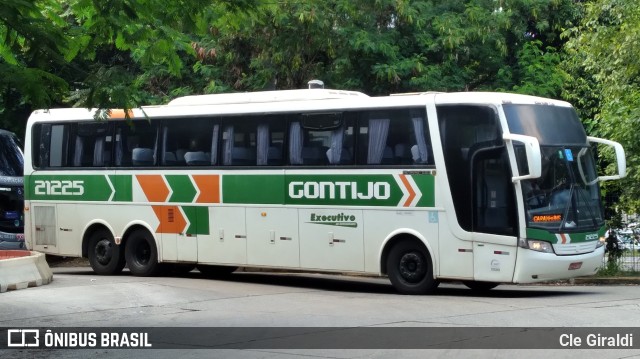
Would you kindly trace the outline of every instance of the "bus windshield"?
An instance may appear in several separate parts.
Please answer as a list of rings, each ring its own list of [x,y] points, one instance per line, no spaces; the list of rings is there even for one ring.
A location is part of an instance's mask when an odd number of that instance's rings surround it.
[[[544,229],[554,232],[580,232],[599,229],[604,223],[603,210],[600,201],[600,195],[595,160],[580,121],[572,108],[543,105],[504,105],[505,112],[511,132],[536,137],[540,141],[542,158],[542,174],[540,178],[522,181],[522,186],[526,213],[527,227]],[[527,173],[525,151],[523,146],[515,146],[518,168],[521,173]]]

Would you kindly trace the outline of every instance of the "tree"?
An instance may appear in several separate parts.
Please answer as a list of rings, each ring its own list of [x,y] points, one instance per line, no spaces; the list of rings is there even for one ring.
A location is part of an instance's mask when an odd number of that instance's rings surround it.
[[[211,32],[196,42],[203,65],[215,79],[207,91],[248,90],[275,88],[302,88],[311,78],[321,78],[332,87],[361,90],[370,94],[385,94],[397,92],[439,90],[446,91],[488,90],[499,89],[555,97],[560,94],[564,73],[558,69],[560,33],[575,20],[574,2],[565,0],[547,1],[515,0],[507,4],[490,0],[457,0],[444,2],[395,0],[333,0],[312,2],[284,1],[264,4],[244,13],[223,15],[219,11]]]
[[[185,72],[184,62],[193,62],[195,53],[192,45],[192,37],[206,31],[211,21],[208,10],[213,1],[209,0],[178,1],[150,0],[97,1],[91,0],[38,0],[34,1],[16,0],[5,0],[0,8],[0,35],[4,41],[0,43],[0,125],[22,134],[28,114],[34,109],[56,106],[71,106],[106,108],[129,108],[166,101],[170,94],[165,92],[181,86],[180,79]],[[217,6],[233,12],[253,6],[254,0],[227,0],[214,2]],[[169,85],[170,80],[177,80],[177,86]]]
[[[597,95],[586,94],[587,104],[593,116],[594,133],[618,141],[625,147],[628,169],[628,177],[620,183],[619,189],[611,188],[612,191],[620,191],[620,206],[627,211],[636,212],[640,209],[640,174],[638,170],[640,165],[640,134],[637,130],[640,124],[640,63],[637,59],[640,54],[640,0],[595,0],[585,4],[585,15],[581,23],[566,34],[571,39],[566,46],[589,81],[583,82],[581,86],[574,87],[573,96],[578,99],[589,90]],[[613,171],[613,158],[611,153],[603,153],[609,167],[609,171]],[[605,192],[610,188],[605,186]]]
[[[64,58],[68,44],[66,35],[60,25],[60,19],[56,14],[61,10],[56,0],[40,0],[35,2],[18,0],[5,0],[0,8],[0,66],[0,127],[9,129],[18,133],[23,133],[24,122],[15,119],[25,120],[33,107],[38,108],[48,107],[59,102],[69,88],[67,82],[55,73],[55,69],[67,63]]]

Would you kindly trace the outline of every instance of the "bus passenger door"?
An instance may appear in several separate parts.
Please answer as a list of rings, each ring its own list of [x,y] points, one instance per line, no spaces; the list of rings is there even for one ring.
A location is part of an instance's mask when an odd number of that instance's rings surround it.
[[[472,212],[473,237],[474,245],[474,281],[508,282],[512,281],[515,266],[517,243],[517,210],[511,172],[505,145],[481,149],[473,155],[472,160],[473,207]]]
[[[300,246],[298,232],[298,216],[297,209],[293,208],[254,208],[246,208],[247,236],[247,262],[251,265],[296,268],[300,268]]]
[[[440,274],[444,277],[467,278],[479,281],[510,282],[513,278],[517,241],[517,209],[506,147],[502,138],[502,131],[497,109],[488,105],[464,104],[447,104],[436,105],[439,130],[448,183],[453,207],[446,200],[448,196],[442,196],[448,213],[455,213],[456,224],[448,215],[450,234],[442,231],[440,245]],[[436,155],[436,165],[440,161]],[[461,263],[459,271],[455,268]]]
[[[210,207],[208,215],[209,225],[210,230],[208,235],[198,235],[198,262],[205,264],[223,264],[242,265],[247,263],[247,238],[245,224],[245,207]]]
[[[300,256],[301,266],[306,269],[345,270],[352,271],[364,271],[363,223],[361,210],[333,209],[316,209],[299,209],[300,223]]]

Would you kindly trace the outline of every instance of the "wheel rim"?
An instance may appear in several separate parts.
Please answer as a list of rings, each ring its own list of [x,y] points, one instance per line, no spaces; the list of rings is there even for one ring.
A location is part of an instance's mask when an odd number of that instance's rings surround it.
[[[142,240],[135,246],[134,253],[134,258],[136,263],[142,266],[146,266],[150,262],[151,256],[151,249],[149,245],[146,240]]]
[[[401,276],[406,282],[413,283],[417,283],[424,279],[427,272],[427,265],[426,261],[424,257],[421,253],[415,252],[408,252],[403,254],[399,262],[399,272]]]
[[[113,250],[112,243],[106,239],[102,239],[96,244],[95,249],[95,255],[97,262],[102,265],[106,265],[110,263],[113,256]]]

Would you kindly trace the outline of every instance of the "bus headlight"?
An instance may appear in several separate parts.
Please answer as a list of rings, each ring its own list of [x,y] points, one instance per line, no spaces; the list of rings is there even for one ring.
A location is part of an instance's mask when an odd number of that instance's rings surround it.
[[[605,243],[605,237],[601,236],[600,238],[599,236],[599,239],[597,243],[596,248],[602,247]]]
[[[541,252],[548,253],[554,253],[553,247],[552,247],[551,243],[544,241],[537,240],[533,240],[529,239],[528,241],[527,239],[529,249]]]

